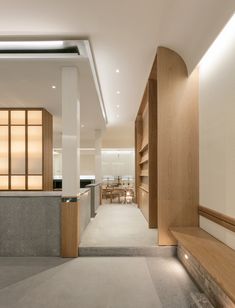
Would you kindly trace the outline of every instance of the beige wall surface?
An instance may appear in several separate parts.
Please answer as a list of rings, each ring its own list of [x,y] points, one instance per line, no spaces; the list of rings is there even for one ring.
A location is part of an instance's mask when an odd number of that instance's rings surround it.
[[[81,151],[80,154],[80,169],[81,175],[95,175],[95,152],[93,151],[89,151],[92,153],[87,153],[83,151]]]
[[[134,148],[134,123],[130,122],[128,122],[128,123],[117,126],[108,126],[105,131],[103,135],[102,142],[102,148]]]
[[[200,67],[200,113],[199,117],[200,121],[200,205],[204,206],[234,218],[235,216],[235,56],[235,20],[233,23],[233,31],[227,30],[226,34],[222,33],[220,39],[214,46],[204,59]],[[202,217],[200,219],[200,226],[214,236],[235,249],[235,233],[232,232]]]

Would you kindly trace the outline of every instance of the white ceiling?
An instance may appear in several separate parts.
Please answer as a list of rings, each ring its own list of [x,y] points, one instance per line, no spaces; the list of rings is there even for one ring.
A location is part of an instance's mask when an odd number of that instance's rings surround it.
[[[81,127],[81,139],[94,140],[94,129],[105,129],[105,122],[101,110],[89,62],[87,58],[77,57],[76,60],[65,59],[61,60],[55,59],[16,59],[12,60],[0,59],[0,107],[41,107],[45,108],[53,115],[54,133],[54,146],[57,147],[61,146],[61,68],[64,66],[77,66],[79,71],[79,75],[83,77],[79,79],[79,85],[81,102],[80,106],[81,118],[81,124],[85,124],[85,127]],[[56,89],[52,89],[52,85],[56,85]]]
[[[232,14],[235,8],[235,0],[123,0],[116,1],[106,0],[58,0],[23,0],[19,1],[5,1],[1,3],[0,18],[0,37],[5,38],[22,36],[59,38],[88,37],[92,46],[105,105],[107,110],[109,125],[121,125],[134,120],[155,55],[157,46],[165,46],[173,49],[183,57],[187,64],[189,71],[192,71],[210,45]],[[120,71],[119,75],[115,73],[117,67]],[[115,94],[118,89],[120,94]],[[116,105],[121,105],[118,110]]]

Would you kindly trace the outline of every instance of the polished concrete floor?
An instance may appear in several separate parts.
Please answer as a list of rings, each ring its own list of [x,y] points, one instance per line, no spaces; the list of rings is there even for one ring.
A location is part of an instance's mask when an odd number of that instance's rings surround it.
[[[120,308],[155,308],[159,307],[174,308],[185,308],[190,307],[190,293],[198,292],[196,287],[178,260],[174,258],[117,257],[88,257],[73,259],[47,258],[35,258],[0,258],[0,308]]]
[[[119,204],[107,204],[99,206],[96,217],[89,223],[82,236],[80,247],[120,247],[136,247],[155,246],[157,242],[157,229],[149,229],[147,222],[139,209],[135,205]]]

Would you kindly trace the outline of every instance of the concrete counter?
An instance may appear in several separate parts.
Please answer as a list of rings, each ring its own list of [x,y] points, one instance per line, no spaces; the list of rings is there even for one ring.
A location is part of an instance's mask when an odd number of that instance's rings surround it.
[[[56,192],[0,192],[0,256],[60,256],[60,215],[61,193]]]

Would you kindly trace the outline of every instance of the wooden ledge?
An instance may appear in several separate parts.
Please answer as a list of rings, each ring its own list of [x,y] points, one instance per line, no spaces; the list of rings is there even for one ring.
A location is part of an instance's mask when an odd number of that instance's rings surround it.
[[[171,228],[170,230],[173,235],[180,245],[186,249],[205,269],[209,274],[235,304],[235,251],[212,236],[200,228],[194,227],[186,227],[184,228]]]

